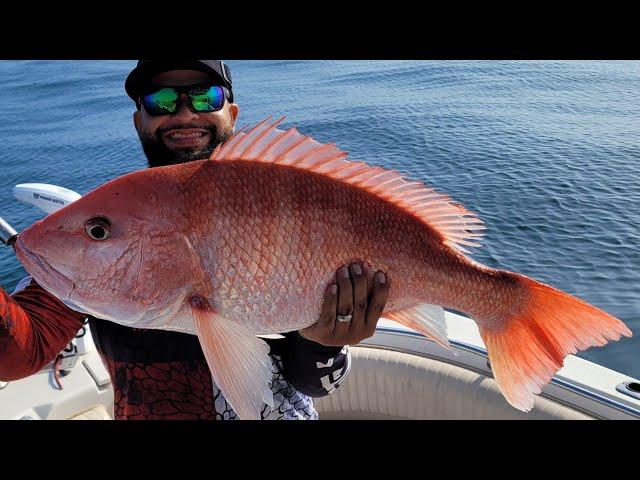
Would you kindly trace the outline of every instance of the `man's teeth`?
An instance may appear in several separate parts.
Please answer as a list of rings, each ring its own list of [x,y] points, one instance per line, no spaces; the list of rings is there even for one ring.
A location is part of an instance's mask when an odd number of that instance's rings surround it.
[[[205,134],[201,132],[196,132],[198,133],[191,133],[187,134],[179,133],[173,133],[168,137],[171,139],[177,139],[175,140],[183,139],[198,138],[204,136]]]

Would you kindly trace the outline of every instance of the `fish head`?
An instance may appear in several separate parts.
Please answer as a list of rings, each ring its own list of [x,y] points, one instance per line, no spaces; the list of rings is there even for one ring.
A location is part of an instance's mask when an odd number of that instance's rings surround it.
[[[89,193],[75,202],[37,222],[19,235],[15,245],[17,256],[25,268],[43,288],[74,310],[97,317],[143,328],[153,326],[173,315],[189,292],[197,275],[195,271],[198,263],[188,238],[188,224],[181,199],[180,185],[163,171],[163,167],[129,174],[112,181]]]

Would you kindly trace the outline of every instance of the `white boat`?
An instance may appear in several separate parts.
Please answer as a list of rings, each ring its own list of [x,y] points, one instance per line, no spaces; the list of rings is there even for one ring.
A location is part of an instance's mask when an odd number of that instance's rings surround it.
[[[536,399],[534,408],[529,414],[515,409],[506,402],[492,376],[485,349],[474,322],[466,317],[447,312],[449,336],[453,350],[447,350],[415,331],[383,318],[374,336],[359,345],[351,347],[352,365],[347,379],[328,396],[314,400],[320,420],[385,419],[532,419],[640,419],[640,381],[584,359],[572,355],[566,358],[564,366]],[[36,374],[21,380],[0,384],[0,419],[62,419],[109,420],[113,418],[113,386],[87,329],[87,333],[66,351],[61,367],[68,372],[61,380],[63,390],[56,385],[52,363]]]
[[[389,320],[381,319],[374,336],[351,349],[352,362],[348,378],[330,395],[313,401],[322,419],[640,419],[640,381],[587,360],[571,355],[565,359],[564,366],[536,398],[534,409],[528,413],[521,412],[507,403],[493,378],[486,351],[475,323],[471,319],[446,311],[449,340],[453,350],[447,350],[419,333]],[[108,420],[113,418],[113,389],[109,375],[94,345],[88,324],[66,350],[60,366],[67,374],[61,379],[62,389],[57,385],[52,363],[28,378],[6,383],[0,382],[0,419],[77,419]],[[47,211],[55,195],[65,204],[76,199],[75,192],[58,190],[42,184],[27,184],[16,187],[16,196]],[[8,226],[2,241],[10,239],[14,233]],[[38,192],[44,192],[48,198],[46,206]]]

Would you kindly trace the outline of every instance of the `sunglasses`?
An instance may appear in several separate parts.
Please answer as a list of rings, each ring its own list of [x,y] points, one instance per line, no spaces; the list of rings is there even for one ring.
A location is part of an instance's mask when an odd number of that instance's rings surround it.
[[[140,100],[140,104],[143,105],[147,113],[152,116],[157,116],[170,115],[174,113],[178,110],[178,102],[182,93],[186,93],[189,99],[192,111],[199,113],[207,113],[219,110],[224,106],[225,99],[229,97],[229,93],[226,88],[216,85],[191,85],[193,86],[175,87],[163,87],[158,90],[143,96]]]

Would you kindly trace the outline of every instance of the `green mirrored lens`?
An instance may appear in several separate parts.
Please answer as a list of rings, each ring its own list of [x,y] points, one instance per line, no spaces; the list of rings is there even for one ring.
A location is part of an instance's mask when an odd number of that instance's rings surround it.
[[[175,112],[179,95],[173,88],[165,88],[144,97],[144,103],[145,107],[150,114],[166,114]]]
[[[222,88],[218,86],[213,86],[205,90],[199,90],[190,92],[193,108],[199,112],[212,112],[220,109],[224,103],[224,92]]]

